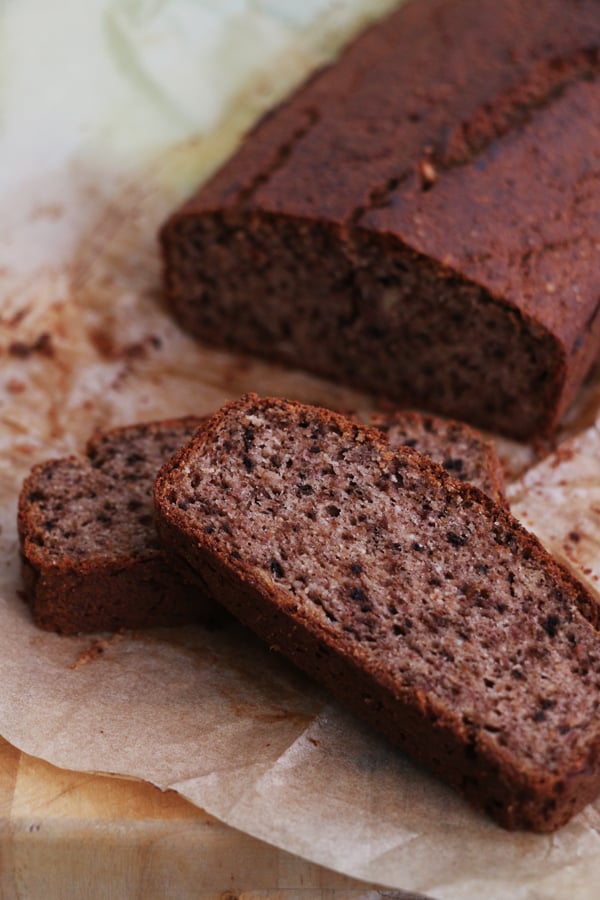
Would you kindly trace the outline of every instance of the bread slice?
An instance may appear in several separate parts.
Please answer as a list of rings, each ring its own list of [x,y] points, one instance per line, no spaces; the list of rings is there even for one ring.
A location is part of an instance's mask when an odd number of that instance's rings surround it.
[[[598,609],[592,597],[510,514],[473,486],[453,480],[442,468],[407,446],[392,452],[380,434],[330,412],[279,399],[260,399],[252,395],[225,406],[159,473],[155,489],[157,531],[174,558],[197,571],[213,593],[230,611],[408,753],[431,768],[506,827],[550,831],[562,825],[600,791],[600,643],[597,630]]]
[[[152,486],[159,467],[207,420],[191,417],[100,431],[87,444],[87,459],[53,459],[34,468],[21,493],[19,523],[22,544],[25,593],[37,625],[48,630],[70,633],[172,624],[218,617],[218,606],[184,584],[158,546],[153,522]],[[467,477],[495,496],[502,490],[500,468],[493,450],[475,431],[458,423],[410,412],[374,416],[374,421],[393,443],[407,442],[448,465],[456,475]]]
[[[67,634],[212,620],[219,611],[197,587],[185,582],[170,564],[159,545],[153,522],[152,490],[155,476],[160,467],[195,431],[205,420],[191,416],[181,419],[134,425],[96,434],[87,445],[87,457],[55,459],[36,465],[24,483],[19,500],[18,525],[21,544],[24,593],[38,627]]]
[[[456,479],[470,482],[481,489],[497,502],[505,504],[503,469],[492,443],[484,439],[481,434],[464,423],[431,415],[402,410],[394,412],[373,414],[365,423],[377,428],[384,434],[392,449],[404,446],[409,446],[440,464]]]

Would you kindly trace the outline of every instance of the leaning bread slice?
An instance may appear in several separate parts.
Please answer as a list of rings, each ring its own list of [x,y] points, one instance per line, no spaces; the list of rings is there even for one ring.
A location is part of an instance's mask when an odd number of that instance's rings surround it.
[[[159,545],[153,522],[152,488],[158,468],[201,426],[203,419],[187,418],[129,426],[97,434],[88,442],[86,458],[71,457],[47,461],[35,466],[22,487],[19,502],[18,523],[21,546],[24,593],[37,626],[67,634],[178,623],[214,617],[218,609],[203,593],[183,580],[173,569]]]
[[[504,479],[501,463],[491,442],[484,439],[480,433],[462,422],[409,410],[373,414],[365,423],[379,429],[385,436],[392,450],[402,446],[411,446],[440,464],[456,479],[470,482],[481,489],[496,501],[505,504]]]
[[[442,468],[408,447],[392,452],[381,435],[330,412],[282,400],[248,397],[225,406],[160,472],[155,489],[157,531],[174,558],[195,569],[213,593],[236,616],[419,761],[423,762],[507,827],[550,831],[563,824],[600,791],[600,643],[597,630],[598,609],[589,594],[510,514],[477,489],[451,478]]]

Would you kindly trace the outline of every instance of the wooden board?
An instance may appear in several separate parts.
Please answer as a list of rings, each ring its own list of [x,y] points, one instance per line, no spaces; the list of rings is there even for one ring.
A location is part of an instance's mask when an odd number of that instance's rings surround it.
[[[374,886],[358,882],[314,865],[224,825],[171,791],[163,792],[144,782],[64,771],[22,753],[0,738],[0,897],[9,900],[86,900],[190,898],[251,898],[268,896],[270,900],[313,897],[338,898],[373,898],[381,895]]]

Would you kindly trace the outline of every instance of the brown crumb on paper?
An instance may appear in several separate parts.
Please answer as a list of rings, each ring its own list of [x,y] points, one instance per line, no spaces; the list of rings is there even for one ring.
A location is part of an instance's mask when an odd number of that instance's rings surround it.
[[[10,378],[6,383],[6,390],[11,394],[16,394],[23,393],[27,387],[26,383],[19,379],[15,378]]]
[[[146,359],[153,351],[159,350],[162,346],[163,342],[162,338],[155,334],[148,334],[142,339],[121,345],[118,344],[114,336],[110,330],[101,328],[94,328],[89,330],[88,335],[89,341],[101,358],[111,361],[124,360]]]
[[[38,354],[48,358],[54,357],[55,352],[51,333],[42,332],[32,343],[28,343],[21,341],[14,341],[9,344],[8,351],[11,356],[21,359],[26,359],[34,354]]]
[[[123,636],[122,632],[117,632],[109,638],[105,639],[97,639],[91,642],[90,646],[82,651],[80,653],[76,660],[67,667],[70,669],[75,670],[85,665],[98,659],[109,649],[110,645],[119,642]]]
[[[558,447],[554,454],[551,464],[552,468],[554,469],[565,463],[571,462],[576,457],[576,450],[571,446],[565,446],[563,447]]]

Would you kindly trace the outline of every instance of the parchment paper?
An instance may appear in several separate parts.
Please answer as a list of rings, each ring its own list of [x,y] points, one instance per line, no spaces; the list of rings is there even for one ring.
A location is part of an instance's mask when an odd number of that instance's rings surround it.
[[[156,227],[196,178],[208,171],[231,148],[240,122],[203,140],[180,144],[127,181],[110,180],[87,159],[61,168],[15,231],[5,210],[0,258],[3,301],[0,313],[0,733],[18,748],[64,768],[135,776],[175,790],[229,824],[290,851],[354,877],[439,898],[594,898],[600,882],[600,803],[589,807],[557,835],[507,834],[339,708],[321,690],[236,625],[209,632],[198,627],[66,639],[35,629],[20,598],[14,506],[22,479],[34,461],[79,450],[93,428],[186,413],[205,413],[246,390],[283,395],[342,408],[366,408],[373,400],[307,376],[198,346],[179,332],[160,305]],[[599,389],[593,384],[585,391],[557,452],[535,466],[534,448],[499,443],[511,477],[510,498],[518,515],[595,587],[600,571]]]

